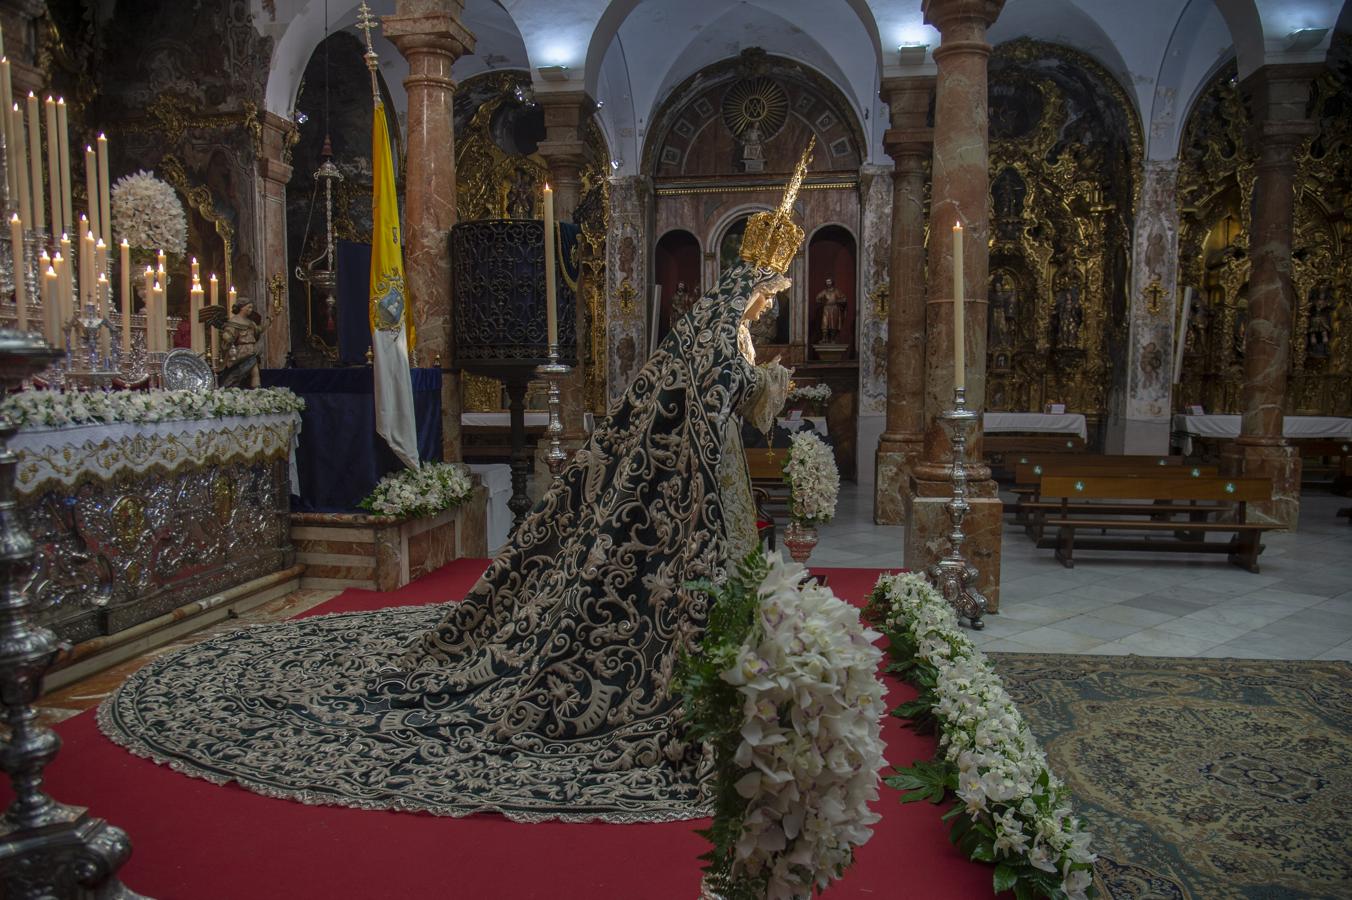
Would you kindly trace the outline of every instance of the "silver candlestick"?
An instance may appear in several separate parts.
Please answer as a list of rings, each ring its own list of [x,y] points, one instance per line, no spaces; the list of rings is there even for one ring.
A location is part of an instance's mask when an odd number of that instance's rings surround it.
[[[971,628],[978,630],[984,628],[983,618],[987,608],[987,600],[976,586],[979,571],[964,559],[961,550],[965,537],[962,527],[963,520],[970,507],[966,498],[965,450],[968,429],[976,420],[979,414],[966,408],[964,388],[955,388],[954,408],[940,415],[950,430],[953,459],[953,496],[947,505],[952,523],[949,553],[927,569],[929,579],[952,606],[960,619],[964,617],[969,619]]]
[[[561,439],[564,429],[561,422],[560,407],[560,383],[571,371],[571,367],[560,362],[557,343],[551,343],[549,347],[549,362],[537,367],[536,373],[548,381],[548,408],[549,420],[546,432],[549,438],[549,447],[544,458],[552,475],[557,478],[561,473],[567,457],[561,445]]]
[[[9,731],[0,741],[0,766],[10,777],[14,798],[0,819],[0,896],[19,898],[73,897],[110,899],[139,897],[120,884],[115,873],[131,853],[127,834],[79,808],[58,803],[42,790],[43,771],[57,754],[61,742],[55,733],[40,724],[33,703],[41,693],[43,675],[54,660],[60,646],[55,633],[34,623],[27,589],[36,548],[18,515],[15,485],[17,454],[6,445],[18,426],[0,414],[0,541],[5,549],[0,554],[0,702]],[[59,355],[38,336],[0,329],[0,387],[10,389],[43,369]]]

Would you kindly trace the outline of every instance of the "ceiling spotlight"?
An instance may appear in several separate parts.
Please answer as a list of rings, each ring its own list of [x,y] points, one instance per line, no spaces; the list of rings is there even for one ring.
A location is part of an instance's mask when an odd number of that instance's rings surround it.
[[[605,104],[605,100],[595,100],[595,109],[599,110],[603,108]]]
[[[616,158],[612,158],[610,161],[610,165],[613,170],[618,170],[622,164],[623,160]]]
[[[916,43],[912,44],[902,44],[897,47],[900,57],[900,65],[905,66],[914,66],[923,65],[929,48],[929,44]]]
[[[1290,32],[1287,36],[1286,50],[1298,52],[1310,50],[1319,46],[1329,29],[1325,28],[1305,28]]]
[[[298,109],[294,113],[293,119],[297,125],[302,125],[308,122],[308,115],[304,112]]]
[[[568,77],[568,67],[559,65],[552,65],[550,66],[542,66],[538,68],[539,75],[547,81],[565,81]]]

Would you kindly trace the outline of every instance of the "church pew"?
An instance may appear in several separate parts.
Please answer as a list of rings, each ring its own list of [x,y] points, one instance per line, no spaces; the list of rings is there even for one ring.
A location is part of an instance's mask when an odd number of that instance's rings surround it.
[[[1161,465],[1154,463],[1131,464],[1107,463],[1091,459],[1083,462],[1062,460],[1050,463],[1025,463],[1016,467],[1013,491],[1016,495],[1015,503],[1005,509],[1014,516],[1015,524],[1023,524],[1034,541],[1041,537],[1041,529],[1037,525],[1037,512],[1059,508],[1060,504],[1046,502],[1041,499],[1040,482],[1045,475],[1149,477],[1172,478],[1189,478],[1217,475],[1216,465],[1189,466]],[[1140,515],[1148,513],[1156,517],[1174,507],[1169,504],[1156,504],[1148,509],[1141,504],[1125,505],[1111,513],[1119,515]],[[1196,520],[1196,514],[1204,508],[1193,505],[1177,508],[1178,512],[1186,512]],[[1098,513],[1110,513],[1106,508],[1098,508]]]
[[[1161,552],[1226,553],[1230,562],[1255,573],[1259,571],[1258,557],[1262,549],[1261,534],[1278,526],[1246,521],[1247,504],[1271,499],[1271,480],[1266,478],[1233,478],[1210,476],[1191,478],[1163,477],[1099,476],[1044,476],[1040,484],[1043,498],[1060,498],[1064,509],[1058,516],[1049,516],[1044,524],[1057,530],[1055,537],[1042,537],[1036,545],[1041,549],[1054,548],[1058,562],[1073,569],[1075,549]],[[1234,521],[1144,521],[1115,519],[1097,515],[1091,504],[1120,505],[1128,501],[1196,501],[1226,506],[1233,510]],[[1150,535],[1109,536],[1109,532],[1177,532],[1185,525],[1186,535],[1170,540],[1152,540]],[[1205,541],[1206,533],[1233,534],[1228,542]],[[1071,503],[1091,506],[1088,511],[1072,511]],[[1085,536],[1084,531],[1099,531],[1101,535]]]

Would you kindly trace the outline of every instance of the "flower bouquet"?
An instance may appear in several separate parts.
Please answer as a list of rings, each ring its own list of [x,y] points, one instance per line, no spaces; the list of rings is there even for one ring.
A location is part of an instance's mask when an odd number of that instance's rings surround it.
[[[187,251],[187,221],[184,209],[175,191],[170,185],[149,172],[142,170],[116,180],[111,189],[111,219],[114,241],[126,240],[131,247],[133,259],[139,263],[151,261],[159,250],[176,259]]]
[[[791,521],[785,535],[785,543],[795,561],[804,563],[817,543],[816,526],[829,522],[834,515],[840,484],[839,473],[832,450],[815,432],[797,432],[791,438],[790,448],[783,467],[784,478],[790,493],[789,512]]]
[[[697,653],[684,655],[676,677],[692,739],[705,741],[714,754],[714,816],[711,828],[700,832],[714,845],[706,855],[706,891],[726,900],[803,899],[840,878],[880,817],[867,806],[877,795],[878,769],[884,764],[880,721],[886,709],[877,670],[882,653],[872,642],[879,636],[862,625],[857,610],[811,579],[802,566],[759,551],[748,556],[724,586],[696,585],[710,595],[709,620]]]
[[[994,864],[993,887],[996,892],[1012,890],[1018,900],[1037,896],[1063,900],[1083,900],[1092,893],[1092,866],[1096,856],[1089,850],[1090,836],[1071,813],[1068,788],[1049,770],[1046,758],[985,655],[966,638],[950,605],[925,579],[913,574],[881,576],[866,612],[888,638],[892,669],[920,688],[918,698],[897,708],[893,714],[939,728],[941,756],[935,761],[918,763],[886,779],[888,784],[903,791],[903,802],[923,800],[939,803],[952,791],[960,801],[944,817],[952,820],[951,840],[971,859]]]
[[[786,396],[786,401],[792,404],[791,408],[798,408],[809,414],[821,412],[832,395],[832,391],[828,384],[822,383],[806,385],[799,385],[795,383],[791,387]]]
[[[426,463],[416,470],[407,469],[385,476],[358,506],[380,516],[416,518],[433,516],[464,503],[472,495],[473,485],[468,471],[463,465],[452,463]]]

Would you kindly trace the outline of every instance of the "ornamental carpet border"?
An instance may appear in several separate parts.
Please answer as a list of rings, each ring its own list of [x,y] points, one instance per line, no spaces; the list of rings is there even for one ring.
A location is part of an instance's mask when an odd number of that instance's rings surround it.
[[[1263,900],[1346,896],[1352,881],[1352,833],[1344,823],[1352,803],[1352,662],[990,653],[990,657],[1034,734],[1045,747],[1051,769],[1067,783],[1101,858],[1095,870],[1109,898],[1175,898]]]

